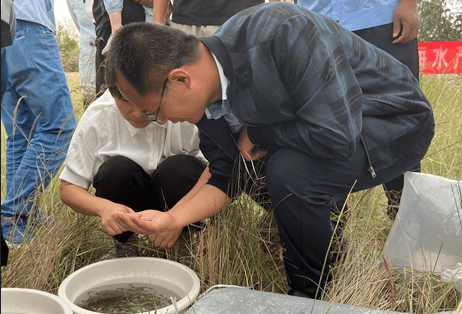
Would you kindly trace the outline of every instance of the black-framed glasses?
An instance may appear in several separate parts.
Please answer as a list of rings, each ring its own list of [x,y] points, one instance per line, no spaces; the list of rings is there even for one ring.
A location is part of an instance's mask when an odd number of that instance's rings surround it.
[[[159,105],[155,116],[151,113],[145,110],[142,110],[142,112],[145,116],[146,115],[148,121],[155,122],[159,122],[162,120],[158,118],[158,116],[159,112],[163,97],[166,87],[168,80],[168,76],[164,81],[162,89],[161,94]],[[180,68],[182,65],[182,63],[180,63],[174,68],[176,69]]]

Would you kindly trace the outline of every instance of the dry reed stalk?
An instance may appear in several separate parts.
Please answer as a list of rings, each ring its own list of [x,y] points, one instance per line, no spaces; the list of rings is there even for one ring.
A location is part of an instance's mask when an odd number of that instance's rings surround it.
[[[357,193],[351,200],[345,228],[345,236],[348,240],[347,249],[342,258],[330,267],[334,278],[323,298],[329,301],[375,309],[393,311],[403,311],[422,314],[433,313],[448,309],[454,309],[457,303],[457,291],[450,285],[439,282],[438,277],[429,273],[424,273],[406,270],[400,273],[390,268],[387,261],[380,262],[382,250],[392,223],[386,214],[386,207],[379,204],[386,201],[383,197],[381,188],[378,187],[369,191]]]
[[[72,258],[72,253],[82,240],[81,235],[89,236],[100,233],[99,228],[95,228],[95,223],[88,222],[83,224],[76,219],[68,219],[65,214],[61,216],[53,216],[47,223],[37,227],[35,231],[35,237],[31,240],[26,240],[21,246],[12,248],[9,257],[8,265],[2,269],[2,287],[18,287],[36,289],[53,293],[57,292],[60,283],[64,278],[65,273],[69,271],[72,261],[76,256]]]

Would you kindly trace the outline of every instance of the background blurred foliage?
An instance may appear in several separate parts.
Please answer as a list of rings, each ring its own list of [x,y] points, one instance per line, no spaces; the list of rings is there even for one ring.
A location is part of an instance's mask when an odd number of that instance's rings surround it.
[[[420,42],[451,41],[462,41],[462,13],[451,12],[446,6],[447,0],[420,0],[417,2],[419,11],[420,21],[418,39]]]
[[[71,20],[68,20],[64,23],[58,23],[57,28],[56,37],[58,44],[61,58],[63,66],[65,72],[79,72],[79,34]]]

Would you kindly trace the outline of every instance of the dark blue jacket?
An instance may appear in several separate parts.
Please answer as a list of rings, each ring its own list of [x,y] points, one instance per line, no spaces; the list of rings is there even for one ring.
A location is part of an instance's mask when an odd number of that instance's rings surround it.
[[[432,108],[419,88],[418,82],[408,68],[388,54],[363,40],[328,18],[287,3],[273,3],[258,6],[245,10],[231,18],[211,37],[201,40],[220,62],[229,81],[227,93],[228,101],[235,116],[248,127],[250,139],[262,147],[283,147],[297,150],[313,157],[324,159],[350,159],[356,150],[366,148],[369,158],[371,175],[393,164],[417,140],[425,138],[429,145],[434,132],[434,122]],[[203,118],[198,124],[202,143],[201,149],[209,161],[212,178],[209,183],[225,191],[233,161],[239,153],[225,122]]]

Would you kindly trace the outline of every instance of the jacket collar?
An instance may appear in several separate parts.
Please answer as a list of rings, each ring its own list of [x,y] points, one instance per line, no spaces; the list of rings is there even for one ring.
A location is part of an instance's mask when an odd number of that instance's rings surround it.
[[[231,84],[232,84],[234,77],[232,64],[228,54],[228,52],[221,40],[215,36],[208,37],[204,37],[200,39],[203,44],[212,52],[220,63],[223,68],[224,74]],[[229,84],[228,89],[229,91]]]

